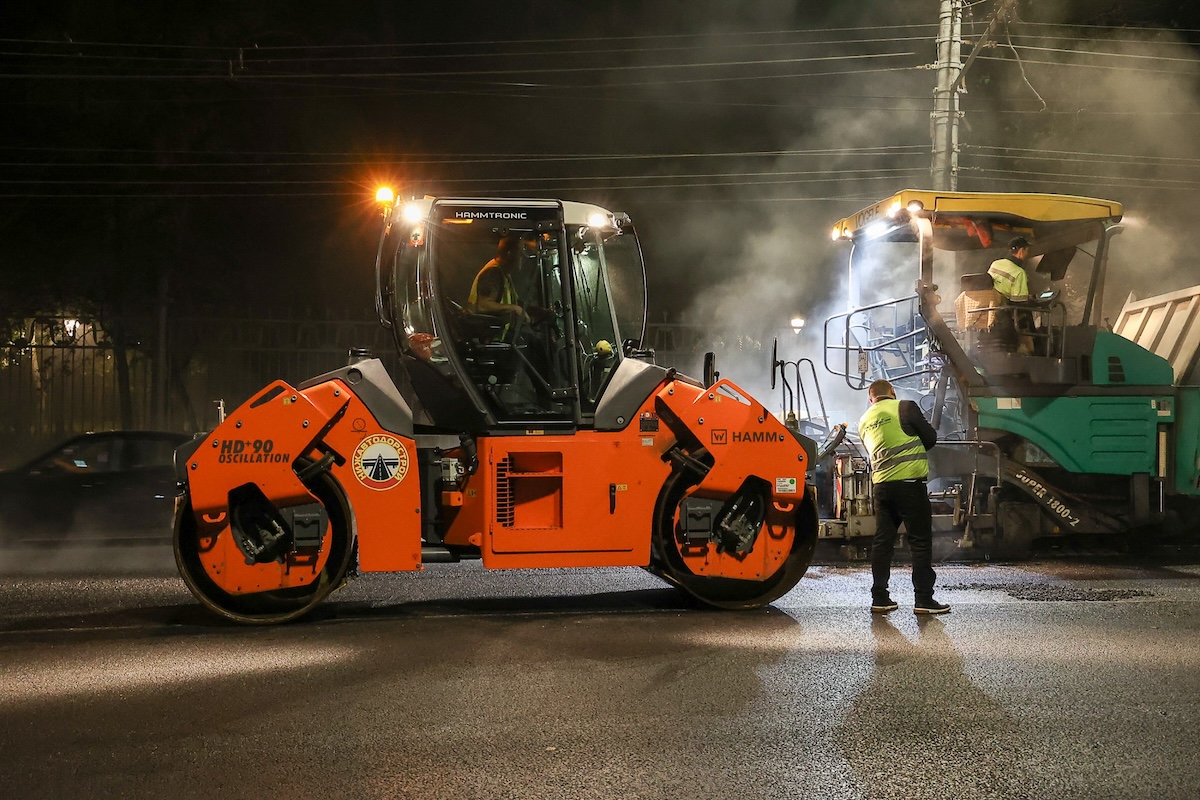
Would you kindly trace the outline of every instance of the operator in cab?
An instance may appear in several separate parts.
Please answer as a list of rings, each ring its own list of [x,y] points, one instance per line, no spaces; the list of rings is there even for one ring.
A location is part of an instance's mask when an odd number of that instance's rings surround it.
[[[1030,248],[1028,240],[1022,236],[1017,236],[1010,241],[1008,254],[1002,258],[995,260],[988,269],[988,274],[992,277],[994,289],[1006,299],[1010,301],[1024,301],[1029,299],[1029,288],[1028,277],[1025,267],[1025,261],[1028,257]]]
[[[514,233],[506,233],[498,240],[496,256],[486,263],[476,275],[468,297],[468,307],[476,313],[519,316],[528,321],[528,317],[520,303],[513,280],[519,262],[521,243],[520,237]]]
[[[538,306],[523,304],[514,283],[523,255],[535,255],[537,242],[531,237],[524,237],[513,231],[502,235],[498,241],[496,256],[484,265],[474,279],[468,298],[468,308],[474,313],[495,315],[507,319],[503,335],[506,339],[513,321],[538,322],[548,314],[547,310]]]
[[[1025,304],[1030,301],[1029,279],[1025,266],[1030,250],[1030,244],[1024,236],[1016,236],[1009,242],[1009,252],[1005,257],[995,260],[988,269],[995,291],[1002,296],[1007,303]],[[1002,330],[1010,340],[1015,336],[1017,352],[1025,355],[1034,353],[1033,333],[1036,327],[1032,312],[1026,310],[1002,312],[998,320]]]

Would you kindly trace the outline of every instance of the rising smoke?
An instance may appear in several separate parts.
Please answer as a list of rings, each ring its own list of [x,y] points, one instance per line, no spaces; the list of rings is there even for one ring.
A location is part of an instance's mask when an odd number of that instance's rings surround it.
[[[1052,159],[1017,163],[1017,169],[1033,168],[1061,175],[1044,179],[1030,174],[1017,188],[1045,191],[1068,191],[1115,199],[1124,204],[1127,221],[1124,233],[1116,239],[1110,262],[1102,315],[1113,322],[1130,292],[1143,297],[1195,285],[1200,279],[1194,260],[1194,236],[1190,234],[1200,186],[1200,143],[1194,128],[1200,117],[1200,64],[1195,51],[1173,33],[1124,30],[1083,41],[1064,39],[1045,46],[1077,52],[1052,54],[1073,68],[1028,64],[1029,83],[1041,93],[1053,92],[1071,114],[1047,123],[1032,139],[1030,147],[1053,154]],[[1007,94],[1028,97],[1032,89],[1023,83],[1006,85]],[[1054,80],[1065,73],[1072,76],[1067,82]],[[1116,64],[1120,69],[1098,68]]]
[[[780,337],[780,357],[814,359],[834,420],[857,418],[863,398],[822,369],[823,320],[846,309],[848,245],[829,241],[831,223],[904,187],[929,187],[929,101],[935,80],[933,71],[910,69],[898,72],[864,72],[813,80],[763,80],[738,91],[709,87],[709,99],[735,103],[750,96],[760,107],[731,106],[711,113],[735,117],[697,126],[690,150],[765,149],[821,154],[780,156],[769,163],[777,181],[792,179],[797,183],[745,184],[656,195],[640,216],[656,220],[647,244],[653,307],[666,298],[688,323],[711,325],[720,370],[772,406],[783,398],[767,384],[772,339]],[[1144,296],[1195,284],[1188,223],[1200,189],[1200,140],[1193,131],[1200,114],[1199,67],[1194,50],[1170,33],[1047,27],[1069,19],[1065,5],[1040,4],[1037,19],[1015,23],[972,67],[962,105],[960,190],[1049,192],[1113,198],[1125,204],[1128,225],[1113,249],[1102,314],[1113,322],[1129,291]],[[794,10],[756,4],[754,23],[789,30],[933,22],[936,8],[898,9],[891,3],[854,3],[817,13],[807,4]],[[857,297],[862,303],[910,294],[915,276],[882,264],[855,277]],[[919,55],[901,63],[928,64],[935,60],[931,28],[912,34],[931,38],[910,44]],[[697,89],[657,86],[644,89],[658,100],[698,97]],[[757,173],[768,167],[762,159],[722,162],[729,172]],[[697,45],[693,60],[728,58],[728,52]],[[910,146],[913,150],[867,156],[862,148]],[[799,314],[807,320],[803,332],[794,334],[788,321]],[[828,44],[823,54],[837,54],[842,48]],[[888,36],[883,31],[852,36]]]
[[[848,245],[830,241],[829,231],[836,220],[896,190],[928,183],[928,102],[931,72],[883,69],[933,60],[933,42],[889,48],[918,54],[876,62],[857,60],[797,62],[775,73],[830,73],[818,78],[780,78],[709,89],[709,100],[726,102],[709,113],[736,118],[736,123],[699,124],[692,140],[692,151],[780,151],[777,157],[721,160],[722,171],[756,176],[718,187],[657,196],[642,218],[669,218],[669,224],[652,226],[651,235],[670,230],[669,242],[647,242],[653,306],[666,297],[688,323],[712,328],[708,345],[718,353],[718,368],[776,411],[783,411],[785,391],[770,388],[771,346],[777,340],[780,360],[808,358],[816,364],[827,409],[833,421],[853,420],[861,411],[861,398],[823,368],[823,322],[848,307],[845,285]],[[816,41],[824,44],[755,50],[757,57],[825,58],[862,51],[862,46],[831,44],[841,38],[892,37],[887,28],[852,34],[828,29],[910,22],[912,16],[884,3],[876,10],[860,8],[861,18],[849,18],[844,6],[814,13],[810,4],[795,10],[759,3],[755,29],[814,30],[810,34],[780,36],[778,41]],[[883,273],[859,275],[864,297],[896,296],[912,290],[914,276]],[[679,60],[712,61],[730,58],[730,52],[714,43],[730,41],[727,35]],[[698,368],[701,345],[690,364],[678,365],[689,372]],[[796,333],[790,321],[801,316],[805,327]],[[809,383],[806,390],[812,403],[815,388]],[[727,33],[726,27],[714,23],[714,32]],[[648,90],[662,98],[663,87]]]

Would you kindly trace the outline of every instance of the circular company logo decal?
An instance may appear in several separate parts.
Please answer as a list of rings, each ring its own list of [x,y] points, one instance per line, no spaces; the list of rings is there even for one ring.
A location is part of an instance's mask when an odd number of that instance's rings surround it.
[[[409,464],[408,454],[400,440],[387,434],[376,434],[364,438],[356,450],[353,459],[353,468],[356,477],[365,487],[376,490],[387,490],[399,484],[406,477]]]

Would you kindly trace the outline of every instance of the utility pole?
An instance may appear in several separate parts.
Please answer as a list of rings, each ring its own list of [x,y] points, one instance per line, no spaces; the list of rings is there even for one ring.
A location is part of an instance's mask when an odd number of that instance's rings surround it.
[[[957,88],[961,71],[961,23],[964,0],[940,0],[938,37],[937,42],[937,85],[934,91],[934,109],[931,115],[932,151],[932,188],[936,190],[953,190],[957,189],[959,100]]]
[[[957,190],[958,156],[958,125],[963,113],[959,109],[959,95],[964,93],[963,84],[966,73],[979,53],[989,44],[1002,23],[1006,23],[1015,9],[1017,0],[1000,0],[983,34],[973,45],[971,53],[966,63],[961,64],[961,28],[964,0],[940,0],[936,71],[939,78],[934,93],[934,110],[931,115],[932,155],[931,176],[934,190]]]

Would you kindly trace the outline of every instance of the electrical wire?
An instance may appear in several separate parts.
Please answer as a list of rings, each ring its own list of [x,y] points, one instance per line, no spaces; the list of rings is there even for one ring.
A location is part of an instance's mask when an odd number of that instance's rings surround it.
[[[472,60],[521,57],[623,55],[694,51],[695,46],[670,46],[649,48],[620,48],[549,50],[514,50],[470,51],[451,53],[423,53],[371,55],[325,56],[280,56],[265,54],[259,49],[232,48],[210,58],[180,58],[168,56],[147,56],[113,55],[77,52],[57,53],[31,51],[0,51],[0,56],[37,58],[143,62],[160,62],[169,61],[225,64],[232,57],[243,63],[281,65],[290,63],[309,64],[325,62],[426,61],[455,59]],[[705,50],[784,48],[925,42],[930,40],[925,36],[899,36],[853,39],[832,39],[795,42],[761,42],[742,44],[705,44]]]
[[[383,44],[289,45],[243,45],[243,49],[263,52],[293,50],[322,50],[339,49],[352,50],[387,47],[422,47],[473,46],[520,43],[574,43],[697,39],[707,41],[713,38],[739,36],[749,37],[820,33],[855,32],[880,30],[887,31],[922,29],[936,30],[937,23],[916,23],[912,24],[834,27],[803,29],[744,31],[734,31],[688,34],[648,34],[617,36],[565,37],[538,39],[506,39],[396,43]],[[0,43],[31,43],[51,45],[172,49],[237,49],[238,45],[225,46],[103,42],[0,38]]]
[[[989,180],[997,181],[1063,185],[1063,178],[1082,179],[1067,181],[1076,185],[1118,187],[1128,190],[1133,189],[1164,191],[1200,191],[1200,181],[1178,181],[1166,179],[1141,179],[1118,176],[1099,176],[1087,173],[1027,172],[969,167],[960,167],[960,173],[970,173],[989,176]],[[1022,175],[1031,175],[1039,177],[1017,177]]]
[[[1046,110],[1047,106],[1046,102],[1029,81],[1019,54],[1012,44],[1011,39],[1007,36],[1009,27],[1006,23],[1005,27],[1007,43],[1009,48],[1013,53],[1019,67],[1021,76],[1025,84],[1033,93],[1041,104],[1042,110]]]
[[[1174,34],[1187,33],[1200,33],[1200,29],[1156,27],[1149,27],[1137,26],[1133,28],[1076,23],[1045,23],[1026,21],[1022,21],[1020,25],[1037,28],[1076,29],[1111,31],[1116,30],[1133,30],[1157,33],[1170,33]]]
[[[552,39],[491,40],[468,42],[437,42],[349,45],[305,45],[273,47],[161,45],[130,43],[56,41],[4,38],[0,43],[73,48],[73,53],[4,52],[0,55],[77,59],[173,61],[187,63],[208,63],[222,70],[235,58],[242,63],[248,54],[250,63],[284,64],[292,62],[310,64],[319,61],[343,61],[425,59],[475,59],[500,57],[581,56],[693,50],[687,46],[644,48],[615,48],[588,50],[495,50],[487,52],[472,50],[460,53],[426,53],[359,56],[283,57],[270,54],[275,50],[300,50],[309,51],[447,47],[476,47],[481,44],[512,45],[624,41],[693,38],[702,40],[707,49],[778,47],[800,47],[928,41],[928,36],[903,36],[730,44],[712,43],[713,36],[732,37],[747,35],[779,35],[780,32],[762,31],[745,33],[657,35],[634,37],[579,37]],[[149,57],[82,53],[82,47],[113,48],[211,50],[217,54],[213,59]],[[1100,51],[1083,51],[1021,44],[1018,49],[1069,54],[1082,54],[1123,58],[1186,62],[1192,59]],[[857,28],[835,28],[793,32],[857,31],[886,29],[883,25]],[[653,66],[668,68],[684,66],[716,66],[726,62],[702,65],[634,65],[623,68],[638,69]],[[1081,37],[1057,37],[1057,41],[1096,41]],[[1044,40],[1055,37],[1017,35],[1019,39]],[[922,29],[934,28],[930,23],[898,27]],[[1125,39],[1116,42],[1135,43],[1139,40]],[[744,63],[772,63],[769,59]],[[1152,42],[1158,45],[1179,43]]]
[[[927,152],[928,144],[898,144],[876,146],[765,150],[634,153],[566,153],[559,154],[531,153],[452,153],[430,156],[424,153],[399,152],[370,154],[370,158],[398,160],[407,159],[408,164],[460,164],[549,161],[629,160],[697,158],[811,156],[854,155],[887,155],[905,151]],[[235,156],[333,156],[364,157],[364,153],[349,151],[266,151],[260,150],[238,151],[219,151],[186,149],[122,148],[67,148],[36,146],[0,146],[0,151],[8,150],[48,152],[97,153],[146,153],[180,155]]]
[[[455,179],[440,177],[436,179],[439,183],[498,182],[536,182],[638,180],[654,181],[673,180],[679,181],[716,178],[767,178],[832,175],[844,178],[857,178],[856,172],[872,175],[906,174],[912,170],[901,168],[882,169],[849,169],[794,171],[647,174],[547,176],[533,176],[514,178],[471,178]],[[173,186],[185,183],[191,186],[234,186],[337,185],[346,183],[344,178],[331,179],[231,179],[219,180],[109,179],[4,179],[4,185],[68,185]]]
[[[324,81],[353,79],[358,81],[394,78],[431,82],[444,78],[479,77],[483,76],[600,73],[681,69],[737,69],[747,67],[825,61],[909,57],[917,53],[875,53],[803,58],[736,60],[653,65],[616,65],[608,67],[563,67],[496,70],[466,70],[414,73],[395,72],[375,73],[314,73],[306,74],[286,73],[272,74],[238,73],[234,80],[242,84],[259,82],[266,87],[294,81],[318,81],[317,86],[328,86]],[[809,182],[880,180],[912,171],[901,169],[876,170],[866,178],[853,176],[863,170],[838,170],[836,178],[816,178],[812,181],[785,180],[801,176],[818,176],[834,173],[817,170],[761,173],[740,172],[672,173],[655,176],[619,174],[564,177],[506,178],[481,179],[477,178],[443,179],[446,184],[467,183],[474,185],[524,185],[529,183],[607,181],[646,181],[642,183],[601,187],[605,189],[672,189],[697,187],[764,186]],[[927,155],[929,145],[905,145],[898,149],[861,148],[850,150],[789,151],[759,151],[736,153],[637,154],[573,154],[554,156],[527,154],[514,156],[510,154],[459,154],[451,157],[417,158],[383,165],[405,167],[420,165],[464,165],[597,162],[646,159],[747,158],[769,157],[778,158],[836,154],[857,159],[899,155]],[[5,163],[0,166],[13,167],[129,168],[144,167],[162,171],[178,168],[223,167],[255,168],[332,166],[347,165],[380,166],[379,157],[372,154],[353,153],[331,154],[348,156],[346,161],[312,161],[313,152],[272,153],[270,157],[307,156],[311,160],[263,164],[243,161],[212,163],[159,164],[155,163],[134,164],[125,162],[89,163]],[[1031,60],[1023,59],[1018,51],[1054,53],[1119,58],[1127,63],[1200,63],[1198,59],[1041,47],[1024,44],[1012,45],[1011,34],[1007,44],[1014,58],[980,55],[985,61],[1016,61],[1026,84],[1036,93],[1025,74],[1024,63],[1057,66],[1076,66],[1150,73],[1187,74],[1179,70],[1151,69],[1134,66]],[[1056,161],[1066,163],[1111,163],[1111,159],[1127,159],[1119,163],[1128,166],[1162,166],[1172,164],[1186,166],[1200,164],[1200,159],[1175,159],[1167,157],[1144,157],[1094,153],[975,146],[977,152],[988,153],[989,158],[1010,161]],[[338,180],[198,180],[180,181],[158,180],[121,180],[111,181],[88,179],[71,181],[18,179],[4,181],[4,185],[46,185],[65,184],[123,186],[224,186],[241,185],[246,186],[317,185],[346,183]],[[1121,183],[1098,183],[1103,186],[1132,185],[1136,188],[1159,188],[1175,190],[1194,186],[1195,182],[1179,179],[1136,178],[1132,184],[1125,178],[1068,172],[1048,172],[1027,170],[1007,171],[966,166],[963,171],[1002,176],[994,179],[1011,181],[1026,180],[1049,182],[1048,178],[1120,179]],[[334,56],[312,59],[272,56],[270,52],[331,52],[348,47],[343,45],[314,46],[299,45],[252,49],[251,63],[271,63],[325,61],[383,61],[388,59],[445,58],[479,59],[479,53],[408,55],[368,55],[349,58]],[[862,75],[923,69],[919,66],[759,76],[735,76],[731,75],[677,80],[632,82],[607,84],[612,88],[670,84],[685,84],[790,78],[826,77],[833,75]],[[338,192],[239,194],[195,194],[33,195],[5,194],[0,188],[0,197],[214,197],[343,196]],[[24,74],[7,77],[26,78],[66,78],[127,80],[228,79],[227,75],[215,73],[210,75],[91,75],[73,76],[56,74],[43,76]],[[156,61],[170,61],[182,65],[195,62],[210,63],[214,69],[223,69],[227,64],[227,58],[210,61],[196,58],[166,59],[155,57],[132,57],[117,55],[73,55],[53,54],[17,54],[37,57]],[[705,38],[705,34],[681,34],[677,35],[632,37],[595,37],[541,40],[518,40],[527,43],[556,42],[591,42],[679,40],[683,37]],[[79,153],[135,153],[139,151],[111,149],[1,148],[20,152]],[[1139,112],[1078,110],[1070,111],[1049,110],[1045,100],[1038,94],[1044,111],[1002,110],[998,113],[1021,114],[1047,113],[1060,114],[1100,113],[1113,115]],[[487,85],[512,89],[519,86],[524,93],[569,88],[565,85],[499,82]],[[721,44],[721,48],[776,47],[799,47],[818,43],[804,42],[757,42],[749,44]],[[46,42],[57,46],[138,47],[171,47],[175,46],[102,43]],[[381,92],[434,93],[448,93],[446,89],[400,89],[379,87]],[[545,97],[545,94],[521,94],[479,91],[477,95],[493,97]],[[199,154],[209,157],[227,157],[225,153],[204,153],[200,151],[163,151],[149,149],[141,152]],[[647,52],[631,49],[573,52],[582,56],[628,52]],[[439,45],[465,45],[489,43],[416,43],[400,47],[431,47]],[[894,37],[894,39],[852,40],[859,43],[915,40],[922,37]],[[669,183],[665,181],[700,181],[714,178],[730,179],[711,183]],[[865,28],[815,30],[892,30],[882,25]],[[848,110],[898,110],[913,111],[922,109],[868,108],[852,107]],[[349,48],[392,47],[396,45],[353,45]],[[1161,113],[1184,116],[1200,113],[1183,111]],[[735,178],[761,178],[771,177],[777,180],[731,180]],[[560,187],[557,191],[584,190],[577,187]],[[551,55],[553,52],[531,52],[524,55]],[[178,46],[190,52],[202,46]],[[683,50],[689,48],[672,46],[660,50]],[[750,35],[766,35],[780,32],[761,31]],[[927,29],[934,25],[899,26]],[[0,38],[0,42],[25,41]],[[512,42],[496,40],[493,44],[508,44]],[[1139,180],[1149,182],[1139,187],[1135,182]],[[469,94],[470,92],[448,90],[452,93]],[[496,55],[523,55],[519,53],[500,53]],[[1018,177],[1023,175],[1040,177],[1027,179]],[[786,104],[776,104],[780,107],[796,107]],[[605,98],[608,102],[624,98]],[[972,145],[964,145],[964,150],[972,149]],[[248,153],[232,155],[244,158]],[[638,102],[649,102],[645,100],[629,99]],[[1018,42],[1025,38],[1018,34]],[[914,98],[926,101],[927,97]]]
[[[458,53],[396,53],[362,56],[306,56],[288,57],[271,55],[270,51],[279,48],[231,45],[219,46],[159,45],[153,44],[87,42],[0,38],[0,44],[71,47],[74,53],[52,53],[29,50],[0,52],[0,56],[43,58],[73,58],[86,60],[171,61],[225,64],[231,58],[260,63],[280,64],[289,62],[419,60],[496,58],[500,57],[581,56],[683,51],[694,50],[694,45],[554,50],[470,50]],[[824,46],[921,42],[930,42],[929,36],[893,36],[883,37],[724,44],[705,38],[704,47],[708,50]],[[1014,36],[1019,40],[1119,44],[1133,44],[1156,47],[1182,47],[1186,44],[1176,40],[1166,41],[1126,38],[1106,38],[1032,35],[1017,31]],[[111,55],[81,52],[80,47],[95,47],[211,50],[215,54],[208,58],[183,58],[162,56]],[[313,50],[348,49],[355,51],[365,48],[380,49],[389,48],[476,46],[475,42],[443,42],[439,43],[404,43],[361,45],[306,45],[281,48]],[[501,45],[525,45],[589,40],[519,39],[492,42]],[[1018,45],[1022,49],[1067,53],[1086,52],[1067,49]],[[1166,57],[1096,51],[1096,54],[1162,59]],[[714,36],[736,36],[742,34],[714,34]]]
[[[157,81],[162,80],[252,80],[260,82],[291,79],[318,80],[372,80],[404,78],[426,80],[441,78],[553,75],[576,75],[586,73],[613,73],[679,69],[704,69],[883,59],[915,56],[916,52],[896,52],[796,58],[644,65],[621,65],[473,70],[446,70],[427,72],[364,72],[290,73],[225,72],[160,74],[140,73],[0,73],[0,78],[19,80]],[[615,86],[739,80],[762,80],[792,77],[817,77],[835,74],[851,74],[884,71],[877,68],[839,72],[801,73],[720,77],[686,80],[661,80],[605,84]],[[566,88],[562,85],[521,82],[521,86],[546,86]],[[511,82],[492,81],[496,85],[512,86]]]
[[[1164,62],[1175,62],[1191,64],[1200,64],[1200,58],[1194,57],[1185,58],[1183,57],[1151,55],[1094,50],[1084,50],[1060,48],[1041,47],[1025,45],[1012,46],[1010,42],[1009,46],[1014,52],[1020,50],[1034,52],[1058,53],[1079,56],[1095,56],[1122,59]]]
[[[679,69],[754,66],[890,57],[916,55],[911,52],[882,52],[878,53],[860,53],[826,56],[810,56],[790,58],[756,59],[678,63],[652,63],[648,64],[566,67],[562,66],[539,68],[532,67],[478,70],[454,70],[432,71],[414,73],[419,77],[458,77],[462,76],[564,73],[591,71],[602,69],[609,71],[623,71],[655,69]],[[371,73],[250,73],[240,66],[237,74],[260,78],[297,77],[402,77],[413,73],[395,72]],[[205,60],[200,63],[216,64],[223,69],[228,61],[223,59],[218,61]],[[302,64],[308,64],[308,60],[298,60]],[[264,62],[275,65],[276,61]]]
[[[1149,156],[1089,151],[1059,150],[1049,150],[1042,148],[1021,148],[1008,146],[977,144],[967,144],[962,147],[969,150],[978,150],[991,152],[1000,151],[1025,154],[1038,154],[1048,159],[1063,160],[1085,160],[1108,161],[1115,159],[1121,159],[1134,164],[1155,164],[1172,165],[1185,164],[1200,165],[1200,158],[1161,156]],[[1032,156],[1022,154],[1022,158]]]
[[[894,182],[896,176],[889,174],[874,174],[858,177],[848,177],[840,174],[829,178],[808,178],[796,180],[736,181],[719,181],[680,183],[613,183],[598,185],[573,185],[548,187],[547,182],[522,179],[464,179],[473,189],[472,193],[488,194],[496,191],[491,187],[502,186],[507,191],[531,192],[534,188],[542,186],[556,193],[634,190],[645,191],[746,188],[837,183],[858,183],[884,181]],[[5,192],[0,187],[0,199],[49,198],[72,199],[98,198],[163,199],[186,198],[213,198],[312,197],[347,196],[364,197],[364,190],[357,186],[343,191],[315,191],[311,190],[282,192],[260,191],[224,192],[34,192]],[[419,183],[433,187],[454,181],[430,180]],[[525,189],[513,189],[514,186],[534,187]],[[911,174],[912,170],[896,172]]]
[[[1023,64],[1034,64],[1047,66],[1115,70],[1125,72],[1182,76],[1192,77],[1192,75],[1179,69],[1158,69],[1119,65],[1097,64],[1078,62],[1055,61],[1023,59]],[[997,56],[980,55],[977,59],[983,61],[1006,62],[1011,63],[1013,59]],[[1195,63],[1200,64],[1200,60]]]
[[[872,102],[869,106],[838,102],[834,103],[815,98],[810,101],[762,102],[713,99],[693,99],[585,93],[577,90],[556,91],[557,87],[528,87],[521,91],[449,89],[445,87],[429,88],[346,85],[341,87],[325,82],[311,84],[299,81],[280,81],[294,87],[310,86],[317,90],[295,95],[271,94],[272,103],[292,101],[309,103],[329,99],[343,101],[354,98],[375,99],[406,96],[445,95],[486,98],[557,99],[579,102],[601,101],[607,103],[662,106],[669,105],[702,108],[754,108],[843,110],[881,112],[928,113],[932,102],[929,95],[869,95],[837,94],[840,101],[863,100],[913,101],[908,105],[884,105]],[[1089,104],[1088,108],[1040,109],[1032,110],[992,108],[987,113],[1007,115],[1041,114],[1063,116],[1136,116],[1183,117],[1200,115],[1198,110],[1149,110],[1125,108],[1111,110]],[[157,104],[188,105],[227,103],[231,101],[261,103],[262,98],[253,94],[234,97],[209,97],[177,96],[150,100],[142,96],[88,98],[89,105]],[[47,98],[8,102],[9,107],[58,107],[61,103]],[[253,79],[237,78],[238,85],[254,84]],[[262,86],[272,87],[280,84],[270,81]],[[1057,101],[1067,105],[1075,101]]]
[[[1036,45],[1026,43],[1039,42],[1062,44],[1075,43],[1092,46],[1099,45],[1129,45],[1138,48],[1166,48],[1182,51],[1192,49],[1194,47],[1181,39],[1165,39],[1155,40],[1143,38],[1131,38],[1059,37],[1041,36],[1022,33],[1018,30],[1014,30],[1011,37],[1018,42],[1016,46],[1020,49],[1034,49]],[[1070,53],[1091,51],[1061,48],[1062,52]],[[1141,54],[1148,58],[1169,58],[1166,56],[1157,56],[1150,54]],[[1113,51],[1098,51],[1099,52],[1118,54]],[[1052,50],[1055,48],[1044,48]]]

